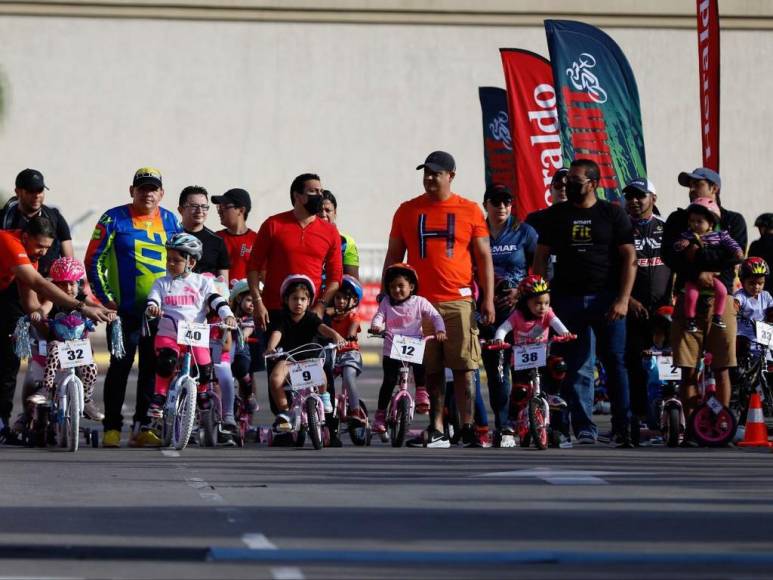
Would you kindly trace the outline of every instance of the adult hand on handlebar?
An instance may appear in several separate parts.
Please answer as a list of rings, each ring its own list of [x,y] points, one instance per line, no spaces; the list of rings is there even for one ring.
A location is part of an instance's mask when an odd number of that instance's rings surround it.
[[[116,313],[103,306],[96,306],[84,305],[81,309],[81,313],[89,319],[99,322],[110,322],[115,319]]]
[[[254,320],[259,329],[266,330],[269,322],[270,322],[268,310],[262,301],[262,300],[257,302],[255,306]]]

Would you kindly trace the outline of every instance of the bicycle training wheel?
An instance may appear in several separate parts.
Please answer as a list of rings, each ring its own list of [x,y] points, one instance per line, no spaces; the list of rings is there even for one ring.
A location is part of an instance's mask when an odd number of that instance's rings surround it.
[[[196,415],[196,385],[193,380],[187,379],[180,385],[174,420],[172,436],[172,441],[173,447],[177,450],[183,450],[187,445],[191,435]]]
[[[532,439],[536,447],[541,450],[545,450],[548,445],[547,420],[545,409],[544,400],[540,397],[532,397],[529,401],[528,409],[529,427],[529,431]]]
[[[689,426],[692,437],[699,445],[709,447],[718,447],[726,445],[731,441],[735,433],[737,424],[735,416],[728,408],[723,406],[719,413],[715,414],[708,403],[703,403],[695,409],[689,419]]]
[[[320,417],[318,413],[318,407],[316,399],[313,397],[308,397],[305,402],[308,426],[308,432],[314,449],[318,450],[323,447],[322,430]]]

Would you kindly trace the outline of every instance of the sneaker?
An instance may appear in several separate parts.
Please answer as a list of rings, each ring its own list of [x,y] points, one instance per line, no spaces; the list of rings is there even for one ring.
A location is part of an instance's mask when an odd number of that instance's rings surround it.
[[[518,446],[515,437],[513,433],[507,433],[503,432],[500,439],[499,446],[501,448],[514,448]]]
[[[719,315],[716,314],[712,316],[712,325],[718,328],[724,329],[728,327],[727,326],[726,324]]]
[[[331,435],[329,441],[328,441],[326,446],[332,448],[340,448],[343,446],[342,442],[339,437],[335,435]]]
[[[259,405],[254,395],[250,393],[250,396],[246,400],[244,405],[245,411],[249,414],[253,414],[259,410]]]
[[[406,445],[410,447],[445,448],[450,448],[450,441],[443,433],[431,428],[424,431],[418,436],[407,441]]]
[[[162,394],[154,394],[152,401],[149,406],[148,412],[147,414],[149,418],[159,419],[163,417],[163,409],[166,402],[166,396]]]
[[[324,413],[328,414],[333,412],[333,408],[331,400],[330,393],[327,392],[319,394],[323,404]]]
[[[368,421],[367,417],[362,409],[358,407],[358,408],[350,410],[348,417],[350,421],[357,423],[361,425],[366,425]]]
[[[155,447],[161,447],[162,441],[155,432],[147,427],[142,427],[140,431],[132,436],[129,441],[129,446],[132,447],[148,448]]]
[[[620,448],[633,448],[634,446],[629,435],[627,431],[626,432],[614,434],[609,443],[611,447]]]
[[[84,403],[83,415],[86,418],[93,421],[102,421],[105,416],[99,409],[92,399]]]
[[[424,387],[417,387],[416,391],[415,410],[417,414],[427,414],[430,409],[430,401],[427,389]]]
[[[274,432],[284,433],[292,431],[292,426],[290,422],[288,414],[285,412],[280,412],[276,417],[273,426]]]
[[[28,416],[24,413],[20,413],[17,417],[14,423],[12,430],[17,433],[22,433],[28,425],[29,421]]]
[[[121,434],[119,430],[106,430],[103,435],[102,446],[104,448],[116,448],[120,447]]]
[[[698,328],[697,323],[695,318],[688,318],[686,322],[686,328],[687,332],[694,333],[698,332]]]
[[[223,426],[219,426],[217,432],[217,442],[218,446],[231,447],[235,447],[236,445],[233,435],[230,431]]]
[[[593,445],[597,443],[597,438],[592,432],[587,430],[584,430],[579,432],[576,438],[578,445]]]
[[[482,448],[491,448],[492,444],[489,436],[489,432],[488,428],[475,428],[475,438],[477,445],[475,446]]]
[[[386,433],[386,426],[385,422],[386,416],[386,410],[377,410],[376,412],[372,429],[373,432],[379,434]]]
[[[559,442],[558,447],[561,449],[569,449],[573,448],[573,444],[570,436],[563,433],[559,433]]]
[[[474,426],[471,424],[466,424],[462,426],[462,427],[459,439],[462,443],[464,447],[473,447],[477,446],[476,443]]]
[[[20,446],[24,443],[19,436],[19,434],[13,431],[7,426],[0,429],[0,445],[13,446]]]
[[[550,410],[559,410],[567,407],[566,401],[562,398],[556,395],[547,394],[547,399]]]
[[[232,414],[224,415],[222,423],[224,428],[230,431],[236,430],[237,426],[234,415]]]
[[[610,430],[611,431],[607,431],[599,433],[596,438],[597,442],[605,444],[611,443],[614,437],[614,432]]]

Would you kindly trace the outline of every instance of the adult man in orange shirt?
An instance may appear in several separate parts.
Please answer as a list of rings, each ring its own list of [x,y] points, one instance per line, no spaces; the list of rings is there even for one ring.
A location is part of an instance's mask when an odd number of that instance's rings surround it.
[[[494,323],[493,288],[493,267],[489,243],[489,233],[482,211],[478,205],[452,192],[451,185],[456,173],[455,160],[449,153],[435,150],[417,170],[424,169],[423,182],[425,193],[402,204],[394,216],[384,268],[403,260],[407,251],[409,263],[416,269],[419,279],[419,294],[432,302],[444,319],[448,337],[444,343],[431,341],[427,343],[424,359],[432,401],[430,425],[422,436],[407,443],[412,446],[449,447],[451,442],[443,434],[442,414],[445,382],[445,367],[453,371],[455,397],[463,424],[462,439],[465,444],[471,444],[474,438],[473,421],[473,376],[480,363],[480,350],[473,292],[473,257],[476,263],[481,294],[480,321],[485,324]]]

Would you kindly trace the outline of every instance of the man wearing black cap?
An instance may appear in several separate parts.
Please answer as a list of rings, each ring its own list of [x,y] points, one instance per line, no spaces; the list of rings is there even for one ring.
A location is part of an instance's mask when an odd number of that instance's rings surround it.
[[[251,208],[251,201],[249,193],[243,189],[235,188],[227,191],[222,195],[212,197],[212,202],[218,206],[218,214],[225,229],[218,231],[217,235],[223,239],[227,248],[230,263],[229,276],[231,280],[238,280],[247,278],[247,270],[257,233],[245,224]]]
[[[38,272],[45,277],[53,261],[62,256],[73,257],[73,249],[69,227],[65,219],[57,209],[44,205],[45,192],[48,188],[40,171],[28,168],[21,171],[17,176],[15,182],[15,196],[9,200],[0,212],[0,230],[22,230],[32,218],[38,216],[46,218],[53,227],[56,234],[51,246],[46,253],[37,262]],[[1,340],[0,345],[0,392],[14,394],[20,363],[9,340]],[[19,298],[18,288],[16,284],[10,284],[0,292],[0,303],[6,314],[0,333],[1,338],[11,334],[17,322],[24,314]]]
[[[473,257],[477,271],[477,281],[480,292],[480,321],[484,324],[493,324],[495,316],[493,297],[494,277],[488,230],[481,208],[475,203],[452,192],[451,184],[456,174],[455,160],[448,152],[434,151],[416,168],[423,171],[424,193],[402,204],[394,214],[383,271],[393,264],[403,262],[405,256],[418,275],[418,293],[433,304],[446,322],[447,341],[429,341],[426,346],[424,360],[432,400],[430,426],[421,436],[408,442],[409,446],[450,447],[450,442],[443,432],[443,402],[445,387],[445,367],[453,371],[455,398],[462,425],[462,440],[467,445],[475,444],[473,421],[473,377],[480,364],[480,347],[474,297]]]
[[[184,188],[179,195],[178,212],[180,213],[183,230],[201,240],[203,251],[201,259],[197,261],[193,271],[197,273],[207,273],[217,276],[223,276],[226,283],[228,283],[230,262],[228,252],[223,239],[204,225],[210,208],[207,189],[200,186],[192,185]]]
[[[737,323],[732,298],[737,260],[722,246],[705,245],[697,250],[692,266],[701,271],[696,283],[705,295],[699,304],[698,317],[698,332],[688,332],[685,323],[682,295],[677,300],[671,332],[671,343],[674,355],[674,363],[682,368],[682,385],[680,393],[686,415],[695,409],[698,395],[696,366],[704,348],[712,354],[712,367],[716,381],[718,400],[725,406],[729,405],[731,393],[729,368],[736,366],[736,344]],[[681,172],[678,177],[679,184],[689,189],[689,199],[691,203],[698,198],[710,198],[720,206],[721,215],[719,229],[727,231],[745,252],[748,240],[745,220],[741,214],[726,209],[720,202],[721,176],[709,168],[700,167],[691,172]],[[679,208],[667,218],[663,239],[663,260],[676,273],[675,290],[681,295],[684,285],[684,274],[690,267],[684,253],[675,251],[673,246],[683,231],[687,230],[687,210]],[[728,304],[722,316],[725,328],[710,324],[713,307],[713,292],[712,288],[715,272],[728,291]]]

